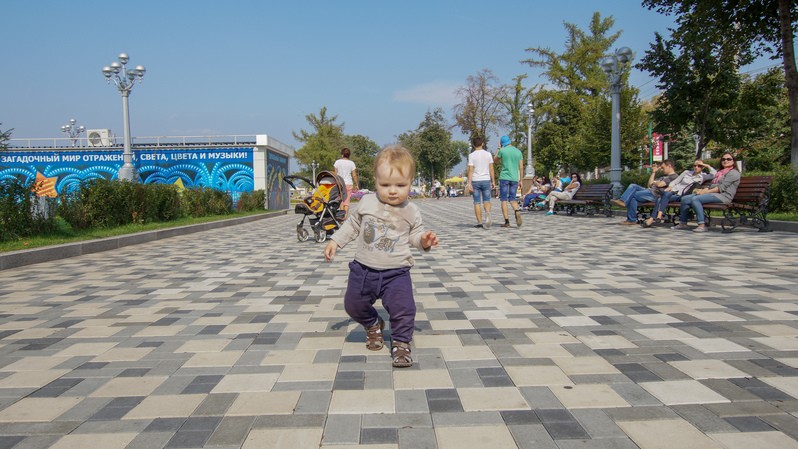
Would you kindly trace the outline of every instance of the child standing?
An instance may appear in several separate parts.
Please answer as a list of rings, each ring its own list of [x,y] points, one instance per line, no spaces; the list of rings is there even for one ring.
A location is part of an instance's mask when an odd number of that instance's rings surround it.
[[[408,200],[411,185],[416,165],[409,151],[400,146],[389,146],[380,151],[375,160],[374,167],[376,186],[376,194],[363,195],[356,210],[334,235],[325,247],[325,257],[328,262],[332,260],[338,249],[355,240],[359,242],[354,261],[349,263],[350,272],[344,302],[346,312],[357,322],[366,328],[366,345],[369,350],[379,351],[385,345],[382,333],[384,323],[373,306],[379,297],[389,314],[392,333],[391,355],[393,367],[408,367],[413,365],[410,346],[412,340],[416,310],[409,270],[415,264],[411,252],[411,246],[427,251],[432,247],[438,247],[438,238],[434,232],[424,231],[421,215],[417,207]]]

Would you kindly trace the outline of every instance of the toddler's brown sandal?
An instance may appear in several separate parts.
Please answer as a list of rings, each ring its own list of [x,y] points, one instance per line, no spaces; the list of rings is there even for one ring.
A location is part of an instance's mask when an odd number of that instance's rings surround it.
[[[384,346],[384,342],[382,330],[384,329],[384,320],[378,317],[378,322],[374,325],[370,327],[366,328],[366,345],[367,349],[374,351],[381,350]]]
[[[414,364],[411,355],[411,351],[410,344],[405,342],[393,341],[391,350],[392,360],[392,365],[399,368],[404,367],[410,367]]]

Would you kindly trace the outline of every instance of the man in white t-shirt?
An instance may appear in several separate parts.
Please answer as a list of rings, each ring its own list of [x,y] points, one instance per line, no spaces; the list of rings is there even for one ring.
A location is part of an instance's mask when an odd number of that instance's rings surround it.
[[[474,149],[468,156],[466,192],[473,192],[474,211],[477,221],[476,228],[489,228],[491,225],[491,219],[490,214],[491,208],[491,204],[490,200],[492,191],[495,187],[495,178],[493,164],[493,157],[489,152],[484,149],[484,139],[480,137],[474,137],[472,140],[472,145]],[[484,224],[482,213],[484,207],[485,217]]]

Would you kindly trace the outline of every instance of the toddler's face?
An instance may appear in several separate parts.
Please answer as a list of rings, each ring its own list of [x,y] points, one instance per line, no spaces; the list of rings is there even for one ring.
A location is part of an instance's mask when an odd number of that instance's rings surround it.
[[[375,175],[377,195],[382,202],[389,204],[393,206],[397,206],[405,202],[409,196],[412,179],[407,176],[402,174],[399,170],[386,163],[378,165]]]

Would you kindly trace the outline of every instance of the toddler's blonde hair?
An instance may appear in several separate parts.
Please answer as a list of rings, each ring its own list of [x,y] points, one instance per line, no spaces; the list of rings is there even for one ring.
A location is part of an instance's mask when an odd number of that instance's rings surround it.
[[[416,168],[416,163],[410,151],[400,145],[392,145],[382,149],[377,155],[374,162],[374,171],[377,172],[377,168],[385,162],[391,167],[391,171],[396,170],[403,176],[411,180],[414,176]]]

